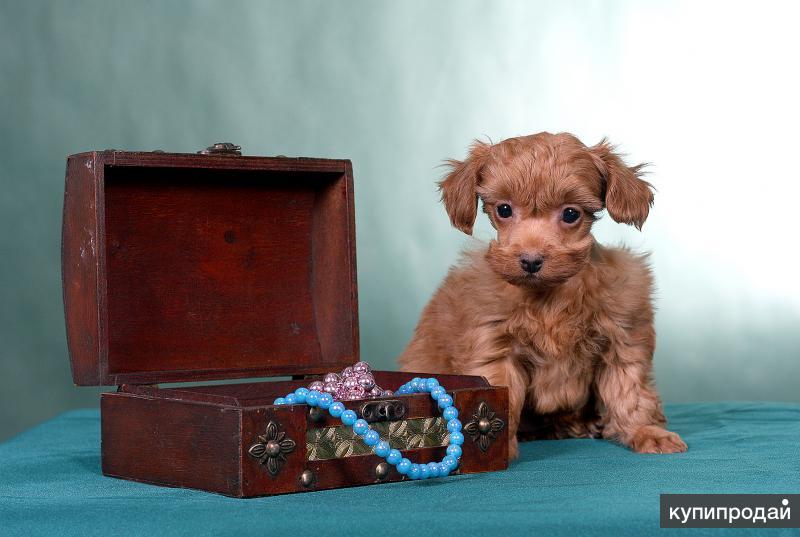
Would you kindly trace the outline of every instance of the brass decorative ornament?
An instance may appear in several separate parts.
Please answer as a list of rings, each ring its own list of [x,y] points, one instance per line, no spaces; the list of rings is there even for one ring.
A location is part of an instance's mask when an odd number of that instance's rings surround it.
[[[369,423],[392,421],[396,421],[401,419],[407,414],[407,407],[401,400],[381,400],[364,403],[361,407],[360,411],[361,417]]]
[[[375,466],[375,473],[377,481],[382,481],[387,478],[391,469],[389,464],[386,462],[382,462]]]
[[[277,422],[273,421],[269,421],[267,425],[265,434],[258,436],[258,442],[251,445],[248,450],[248,454],[259,461],[262,465],[266,464],[267,469],[270,475],[274,477],[278,474],[282,465],[286,460],[285,455],[292,452],[295,448],[296,444],[293,440],[286,438],[284,431],[279,431]]]
[[[306,468],[301,474],[299,480],[301,485],[305,488],[309,488],[315,483],[316,477],[312,471]]]
[[[486,452],[490,445],[497,435],[505,426],[505,422],[501,419],[496,417],[495,413],[487,403],[483,401],[479,404],[477,413],[472,415],[472,420],[464,426],[464,432],[469,436],[477,443],[482,452]]]
[[[309,420],[313,422],[320,422],[324,420],[326,415],[322,409],[318,407],[310,407],[308,412]]]

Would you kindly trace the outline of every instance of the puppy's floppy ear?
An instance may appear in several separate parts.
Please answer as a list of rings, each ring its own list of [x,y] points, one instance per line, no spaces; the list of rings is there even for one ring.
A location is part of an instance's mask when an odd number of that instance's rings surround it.
[[[642,171],[646,164],[627,166],[611,144],[604,138],[601,142],[589,149],[604,181],[604,203],[609,214],[616,222],[634,225],[637,229],[641,229],[648,215],[654,199],[651,184],[641,179]]]
[[[452,225],[466,234],[471,235],[477,212],[478,202],[477,187],[480,177],[481,169],[489,156],[490,145],[477,140],[471,145],[468,157],[464,161],[452,160],[446,161],[451,170],[444,179],[438,183],[442,201],[449,216]]]

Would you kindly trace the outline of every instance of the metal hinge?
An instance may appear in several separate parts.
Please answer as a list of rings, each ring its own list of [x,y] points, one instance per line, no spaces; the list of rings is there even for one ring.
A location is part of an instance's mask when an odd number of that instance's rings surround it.
[[[211,155],[230,155],[241,156],[241,147],[232,143],[226,142],[218,142],[198,152],[198,154]]]

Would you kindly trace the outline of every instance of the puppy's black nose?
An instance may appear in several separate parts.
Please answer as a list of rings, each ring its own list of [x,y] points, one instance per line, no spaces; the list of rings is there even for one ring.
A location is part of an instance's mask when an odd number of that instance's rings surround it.
[[[532,256],[526,256],[524,255],[520,257],[520,263],[523,270],[527,272],[532,274],[538,272],[541,268],[544,261],[542,257],[538,255]]]

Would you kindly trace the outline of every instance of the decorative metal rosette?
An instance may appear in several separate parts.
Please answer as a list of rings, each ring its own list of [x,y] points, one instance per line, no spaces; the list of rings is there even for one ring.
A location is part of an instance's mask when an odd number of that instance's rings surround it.
[[[296,443],[292,440],[285,437],[285,431],[278,431],[278,425],[274,420],[267,423],[266,434],[258,436],[258,442],[251,445],[248,451],[249,455],[259,461],[262,465],[265,464],[270,475],[276,476],[286,459],[285,455],[292,452],[296,448]]]
[[[494,412],[485,401],[483,401],[479,404],[477,413],[472,415],[472,420],[464,426],[464,432],[469,436],[477,443],[482,452],[486,452],[492,442],[505,425],[504,421],[496,416]]]

